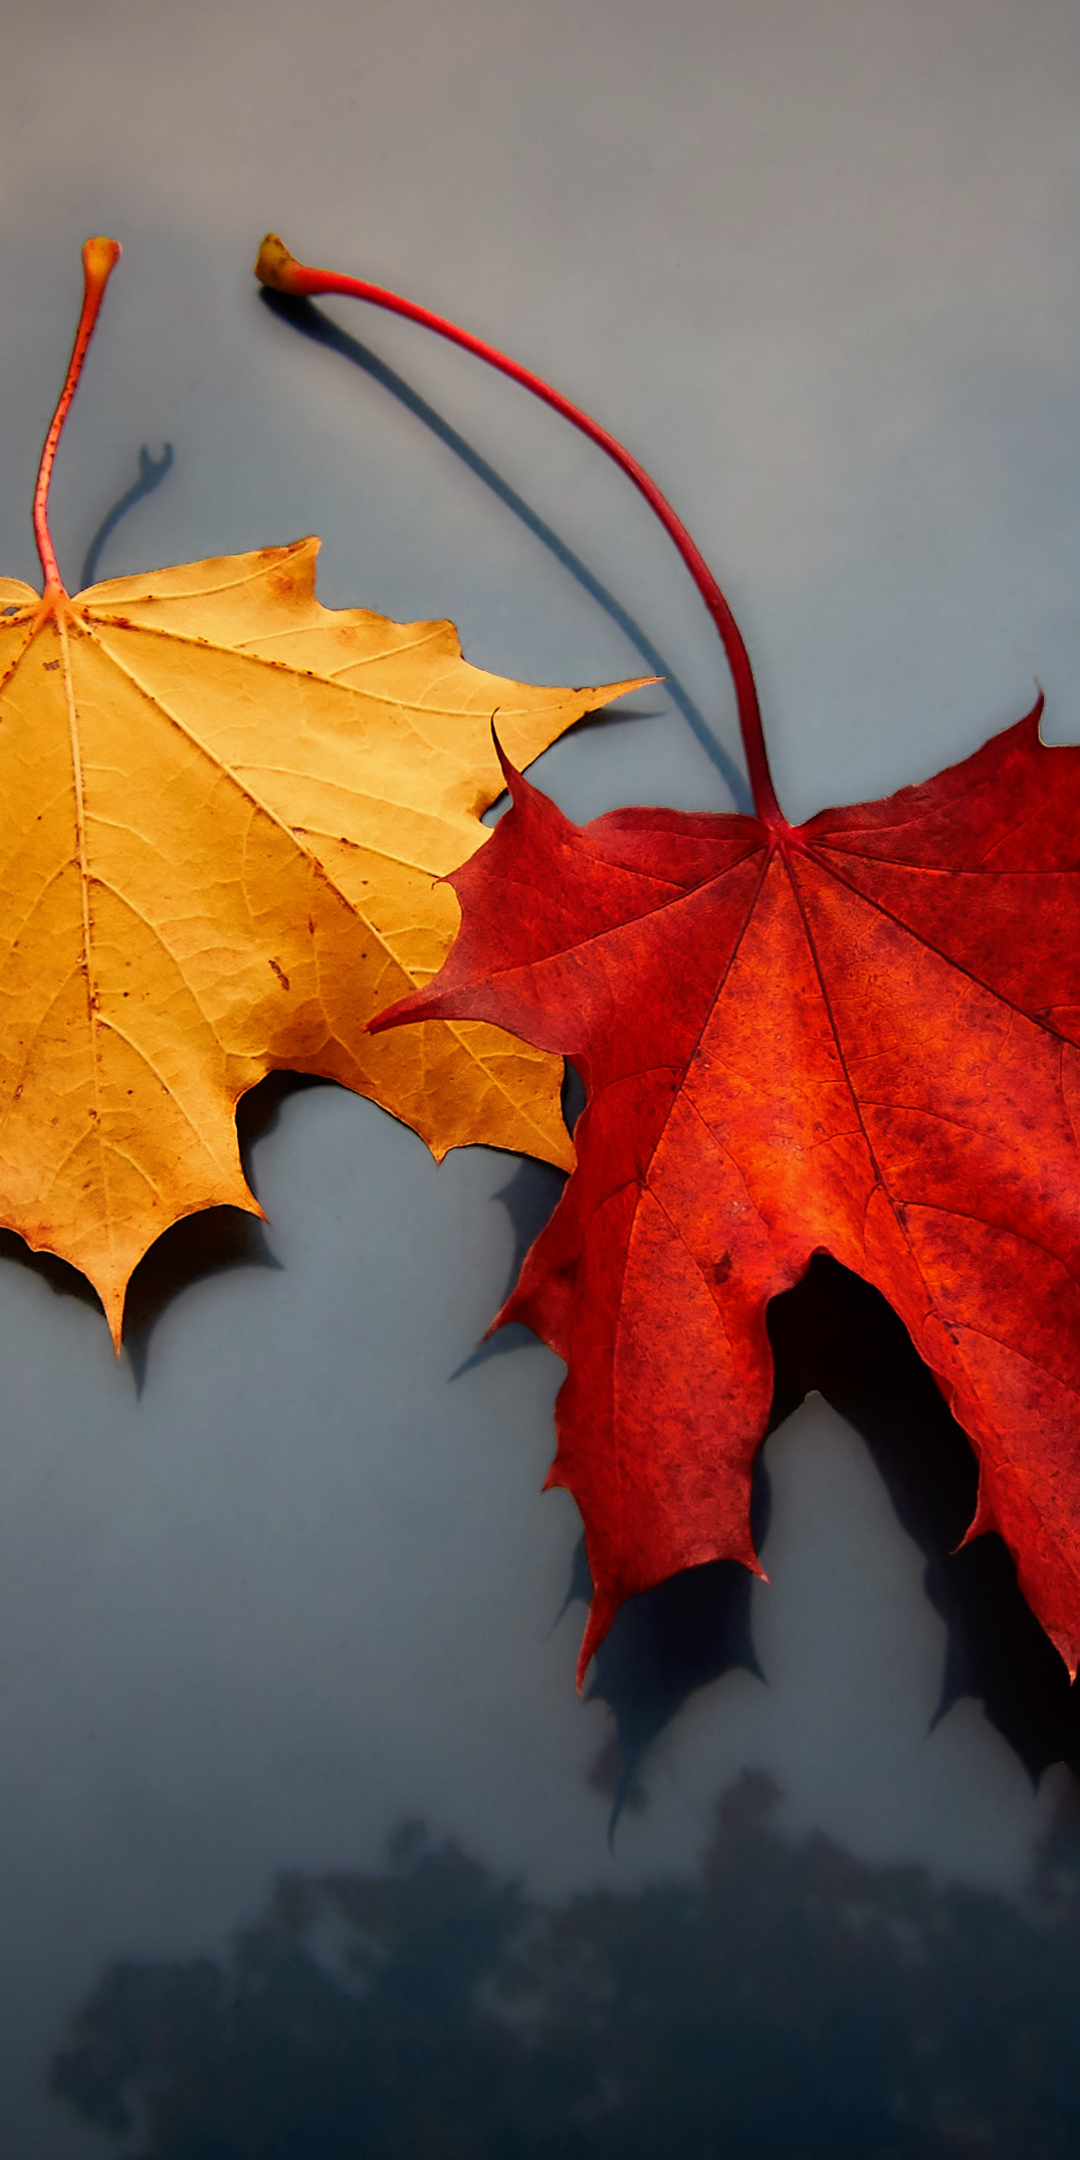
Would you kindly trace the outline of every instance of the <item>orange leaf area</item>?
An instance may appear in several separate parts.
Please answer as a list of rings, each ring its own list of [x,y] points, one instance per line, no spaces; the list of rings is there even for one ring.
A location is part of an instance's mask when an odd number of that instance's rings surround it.
[[[458,905],[443,879],[489,837],[479,818],[504,786],[491,738],[492,718],[516,763],[529,762],[586,712],[626,689],[532,688],[468,666],[449,622],[398,625],[365,610],[328,611],[314,596],[316,540],[99,584],[76,597],[0,579],[0,1001],[0,1222],[74,1264],[94,1283],[118,1341],[127,1279],[150,1244],[179,1217],[223,1203],[259,1213],[240,1168],[235,1103],[272,1069],[320,1074],[371,1098],[418,1130],[438,1159],[452,1146],[481,1141],[570,1165],[573,1151],[560,1114],[561,1059],[535,1051],[487,1024],[438,1021],[391,1037],[370,1037],[365,1022],[390,1000],[426,983],[441,965],[458,925]]]

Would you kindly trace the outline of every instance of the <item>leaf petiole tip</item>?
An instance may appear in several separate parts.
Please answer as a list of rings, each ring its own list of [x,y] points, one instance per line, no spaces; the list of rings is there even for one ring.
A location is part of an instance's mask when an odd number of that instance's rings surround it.
[[[254,266],[254,275],[263,285],[275,290],[294,295],[302,294],[304,287],[297,279],[301,266],[277,233],[270,232],[263,238]]]

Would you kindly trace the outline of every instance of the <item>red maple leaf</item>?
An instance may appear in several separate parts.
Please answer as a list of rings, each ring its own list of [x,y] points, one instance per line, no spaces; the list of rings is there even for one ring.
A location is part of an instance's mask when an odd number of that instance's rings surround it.
[[[1080,751],[1040,743],[1040,708],[938,777],[877,803],[824,812],[798,829],[785,820],[772,789],[750,663],[728,605],[690,538],[643,469],[602,429],[525,370],[408,301],[287,259],[287,290],[353,292],[427,323],[521,380],[593,437],[630,474],[674,537],[714,618],[732,667],[757,816],[621,810],[579,828],[506,764],[514,804],[487,846],[451,878],[464,915],[458,940],[435,982],[389,1009],[374,1027],[428,1018],[485,1020],[575,1062],[588,1098],[575,1132],[579,1163],[496,1323],[525,1320],[568,1364],[556,1411],[558,1452],[547,1482],[570,1488],[584,1517],[595,1594],[578,1670],[581,1674],[623,1600],[684,1568],[730,1557],[756,1568],[749,1523],[750,1472],[773,1395],[765,1309],[822,1250],[879,1288],[901,1318],[979,1456],[979,1501],[968,1536],[995,1528],[1012,1550],[1029,1604],[1075,1674],[1080,1647]]]
[[[463,927],[441,975],[378,1022],[434,1016],[485,1019],[576,1063],[588,1097],[575,1131],[579,1163],[497,1321],[525,1320],[568,1364],[556,1411],[559,1448],[548,1482],[570,1487],[584,1518],[595,1589],[581,1671],[623,1600],[678,1570],[724,1557],[756,1566],[749,1530],[750,1467],[767,1425],[773,1382],[765,1310],[821,1249],[883,1291],[904,1323],[980,1458],[979,1504],[969,1535],[997,1528],[1015,1555],[1022,1591],[1071,1670],[1080,1654],[1080,750],[1041,745],[1036,710],[964,762],[883,802],[823,813],[801,829],[756,818],[621,810],[580,828],[509,767],[513,805],[488,848],[453,876]]]

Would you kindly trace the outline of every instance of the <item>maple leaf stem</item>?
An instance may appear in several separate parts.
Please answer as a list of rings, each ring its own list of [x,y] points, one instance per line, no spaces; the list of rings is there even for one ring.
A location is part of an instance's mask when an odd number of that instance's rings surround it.
[[[84,298],[65,381],[42,450],[33,499],[33,520],[36,544],[45,579],[44,597],[65,593],[48,524],[48,498],[57,447],[79,380],[109,277],[121,253],[120,243],[110,238],[95,235],[83,245]]]
[[[264,238],[255,266],[255,274],[264,285],[297,297],[339,294],[364,300],[417,322],[479,357],[543,400],[600,447],[637,487],[671,538],[695,583],[718,632],[733,679],[739,722],[756,812],[764,824],[789,830],[776,796],[768,762],[757,692],[748,652],[729,604],[687,529],[648,472],[614,436],[543,379],[481,339],[427,309],[370,282],[299,263],[275,233]]]

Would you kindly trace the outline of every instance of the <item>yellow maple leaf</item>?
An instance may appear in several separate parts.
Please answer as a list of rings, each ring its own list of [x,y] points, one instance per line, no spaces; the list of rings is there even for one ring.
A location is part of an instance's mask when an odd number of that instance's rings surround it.
[[[319,1073],[370,1097],[418,1130],[438,1159],[452,1146],[479,1140],[569,1165],[573,1152],[558,1108],[562,1064],[485,1025],[443,1023],[372,1037],[367,1019],[439,969],[457,929],[458,905],[441,879],[488,838],[479,816],[504,787],[491,736],[492,719],[514,764],[526,764],[586,712],[635,685],[577,689],[527,687],[469,667],[449,622],[398,625],[370,612],[326,610],[314,596],[316,540],[99,584],[72,598],[64,591],[48,531],[47,498],[53,458],[118,245],[98,238],[83,249],[86,295],[69,374],[44,450],[33,512],[45,590],[0,580],[0,1222],[79,1267],[95,1285],[118,1343],[127,1279],[149,1245],[179,1217],[225,1202],[259,1214],[239,1164],[236,1101],[272,1069]]]

